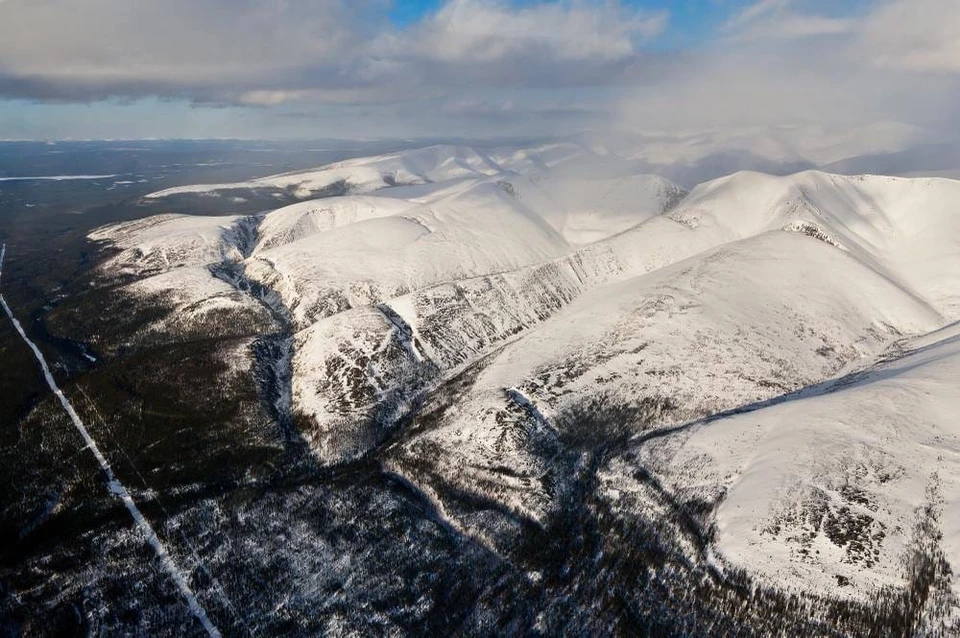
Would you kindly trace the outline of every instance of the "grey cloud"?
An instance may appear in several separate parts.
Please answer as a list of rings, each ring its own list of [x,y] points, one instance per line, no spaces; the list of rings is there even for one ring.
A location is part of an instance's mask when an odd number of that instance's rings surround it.
[[[7,0],[0,2],[0,97],[72,102],[157,96],[201,105],[262,107],[262,117],[283,111],[322,112],[317,121],[361,116],[408,133],[445,126],[466,130],[471,120],[487,130],[549,128],[559,131],[610,126],[646,130],[812,123],[852,126],[880,120],[898,120],[944,129],[960,115],[960,0],[883,0],[841,17],[824,13],[821,0],[757,0],[719,27],[716,40],[689,52],[654,53],[646,44],[668,27],[668,14],[638,10],[612,0],[515,3],[508,0],[448,0],[435,14],[400,32],[387,19],[388,0]]]
[[[439,112],[445,116],[467,118],[479,118],[494,122],[530,118],[560,118],[577,118],[584,119],[596,117],[605,110],[605,106],[600,105],[572,102],[551,102],[539,104],[522,104],[513,99],[505,99],[501,101],[463,99],[443,101],[439,107]]]
[[[512,9],[495,0],[451,0],[438,12],[406,32],[393,31],[385,16],[388,0],[288,0],[273,2],[246,0],[168,0],[164,2],[132,2],[128,0],[8,0],[0,5],[0,97],[58,101],[79,101],[150,96],[185,98],[196,102],[270,106],[287,102],[380,103],[438,95],[468,87],[535,87],[598,86],[629,82],[661,62],[642,54],[637,44],[665,28],[667,14],[632,11],[614,2],[580,0]]]
[[[816,14],[812,4],[795,0],[759,0],[730,20],[724,29],[728,37],[686,64],[687,73],[670,75],[654,86],[631,90],[622,101],[617,125],[636,130],[673,130],[793,124],[826,124],[849,128],[877,121],[900,121],[944,131],[959,114],[960,93],[960,36],[955,35],[960,14],[959,0],[888,0],[869,6],[857,14],[839,18]],[[919,13],[903,20],[896,18],[907,11]]]

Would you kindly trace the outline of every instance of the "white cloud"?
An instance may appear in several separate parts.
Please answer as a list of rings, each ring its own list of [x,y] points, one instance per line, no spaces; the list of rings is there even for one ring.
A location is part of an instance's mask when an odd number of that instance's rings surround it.
[[[559,60],[615,60],[632,56],[635,51],[635,41],[660,35],[666,27],[668,16],[666,12],[649,13],[637,10],[629,10],[616,3],[601,4],[581,2],[533,5],[516,9],[503,2],[484,0],[452,0],[431,18],[394,41],[402,51],[444,61],[488,62],[494,60],[507,60],[511,57],[537,51],[549,54]]]
[[[960,0],[894,0],[885,3],[866,20],[861,37],[861,47],[873,63],[882,68],[920,72],[960,72]]]
[[[728,21],[724,27],[731,41],[784,40],[823,36],[832,36],[850,33],[855,30],[857,24],[854,19],[833,17],[802,12],[794,9],[792,0],[760,0],[744,9]]]
[[[763,18],[771,14],[785,10],[790,5],[790,0],[760,0],[747,6],[728,20],[724,28],[728,31],[735,31],[741,29],[745,26],[750,25]]]

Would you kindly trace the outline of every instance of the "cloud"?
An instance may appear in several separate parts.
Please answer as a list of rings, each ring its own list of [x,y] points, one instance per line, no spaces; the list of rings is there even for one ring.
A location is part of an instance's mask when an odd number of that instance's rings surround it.
[[[192,87],[201,84],[249,81],[266,72],[294,68],[307,63],[332,59],[352,36],[351,14],[339,0],[295,1],[259,3],[248,0],[166,0],[162,2],[131,2],[119,0],[9,0],[0,7],[0,67],[7,73],[46,81],[78,84],[87,83],[119,87],[131,83]]]
[[[444,102],[441,107],[441,112],[446,115],[474,117],[478,116],[485,117],[509,115],[516,110],[516,103],[511,100],[507,100],[499,103],[491,103],[486,100],[475,100],[465,99]]]
[[[851,18],[833,17],[801,12],[794,9],[792,0],[761,0],[743,9],[729,20],[724,27],[731,41],[785,40],[823,36],[833,36],[850,33],[856,28],[856,21]]]
[[[168,0],[161,2],[133,2],[129,0],[9,0],[0,5],[0,97],[71,101],[152,96],[183,98],[198,102],[269,106],[295,101],[379,103],[415,99],[468,86],[581,86],[619,84],[642,73],[647,61],[637,43],[664,31],[667,13],[628,9],[616,1],[584,0],[516,6],[497,0],[449,0],[440,10],[405,31],[395,31],[385,16],[389,0]]]
[[[667,26],[668,14],[663,11],[652,13],[627,9],[618,4],[597,5],[584,3],[539,4],[516,9],[505,3],[480,0],[451,0],[431,18],[394,40],[398,53],[448,62],[465,63],[520,60],[531,54],[546,56],[562,62],[622,60],[634,56],[636,40],[648,38],[661,34]]]
[[[728,20],[725,26],[726,31],[736,31],[774,13],[782,11],[790,5],[790,0],[760,0],[747,6]]]
[[[850,126],[881,120],[898,120],[946,129],[960,114],[960,0],[886,0],[848,5],[824,0],[758,0],[734,11],[694,48],[679,51],[659,43],[680,28],[666,11],[645,10],[629,0],[447,0],[417,22],[398,28],[389,21],[390,0],[0,0],[0,98],[73,103],[155,97],[200,105],[244,107],[266,123],[270,113],[317,113],[316,121],[362,121],[363,131],[374,125],[408,134],[439,129],[502,132],[552,129],[561,132],[606,126],[646,129],[695,129],[804,123]]]
[[[682,74],[673,74],[652,85],[629,90],[620,105],[618,126],[641,130],[717,129],[788,124],[824,124],[849,128],[880,121],[899,121],[950,132],[950,122],[960,116],[960,0],[884,0],[853,13],[821,15],[812,10],[824,4],[791,0],[760,0],[732,16],[722,27],[724,37],[717,43],[691,55]]]
[[[860,52],[878,67],[903,71],[928,72],[960,72],[960,0],[881,0],[868,11],[853,15],[840,16],[824,15],[805,9],[802,0],[758,0],[733,15],[723,26],[728,41],[741,42],[768,40],[783,42],[787,40],[823,36],[849,36]]]
[[[511,121],[554,119],[586,118],[596,114],[603,109],[603,105],[591,104],[572,101],[551,101],[533,104],[521,104],[515,99],[508,98],[497,101],[482,99],[468,99],[446,100],[441,103],[439,111],[442,115],[455,118],[483,119],[487,121],[505,123]]]
[[[896,70],[919,72],[960,72],[960,0],[896,0],[886,3],[866,20],[861,36],[860,44],[865,54],[879,67]]]

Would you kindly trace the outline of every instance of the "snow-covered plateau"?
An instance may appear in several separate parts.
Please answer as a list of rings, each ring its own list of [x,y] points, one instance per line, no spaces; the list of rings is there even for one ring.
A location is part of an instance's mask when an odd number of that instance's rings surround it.
[[[171,213],[99,228],[88,237],[103,253],[92,285],[106,306],[143,319],[125,332],[87,335],[101,353],[133,352],[157,343],[186,346],[200,339],[250,337],[230,351],[228,368],[255,376],[265,409],[319,469],[334,472],[374,461],[395,484],[414,491],[441,524],[483,554],[487,571],[520,565],[524,586],[540,592],[538,614],[503,630],[551,633],[566,625],[590,633],[624,629],[620,605],[645,618],[657,599],[679,635],[768,635],[820,628],[821,636],[857,633],[872,621],[948,635],[960,616],[960,584],[950,569],[960,563],[960,182],[946,179],[835,175],[812,170],[783,177],[744,171],[685,190],[661,176],[637,173],[596,147],[567,142],[524,148],[429,147],[240,183],[178,187],[146,196]],[[272,189],[292,193],[301,202],[255,215],[195,216],[176,211],[180,195],[236,196]],[[189,515],[211,520],[226,516],[213,499]],[[243,514],[221,524],[257,542]],[[328,573],[343,569],[332,545],[323,547]],[[594,564],[595,572],[569,576],[573,559]],[[934,564],[919,599],[917,569]],[[290,586],[306,601],[313,586],[298,581]],[[547,547],[570,556],[568,563],[545,554]],[[558,546],[557,533],[579,538]],[[296,489],[291,502],[311,501]]]

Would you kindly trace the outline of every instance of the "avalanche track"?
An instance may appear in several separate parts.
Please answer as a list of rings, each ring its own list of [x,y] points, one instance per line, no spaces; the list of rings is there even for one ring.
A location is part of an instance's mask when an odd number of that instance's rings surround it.
[[[106,475],[110,492],[122,501],[134,520],[135,524],[142,532],[157,555],[164,570],[169,574],[186,601],[191,611],[209,635],[216,638],[221,636],[220,631],[212,623],[205,610],[188,583],[184,574],[177,565],[151,525],[144,516],[125,487],[116,476],[109,462],[103,454],[69,401],[58,386],[39,348],[28,337],[1,293],[0,303],[19,335],[29,347],[38,361],[48,385],[58,399]],[[2,276],[6,245],[0,246],[0,278]]]

